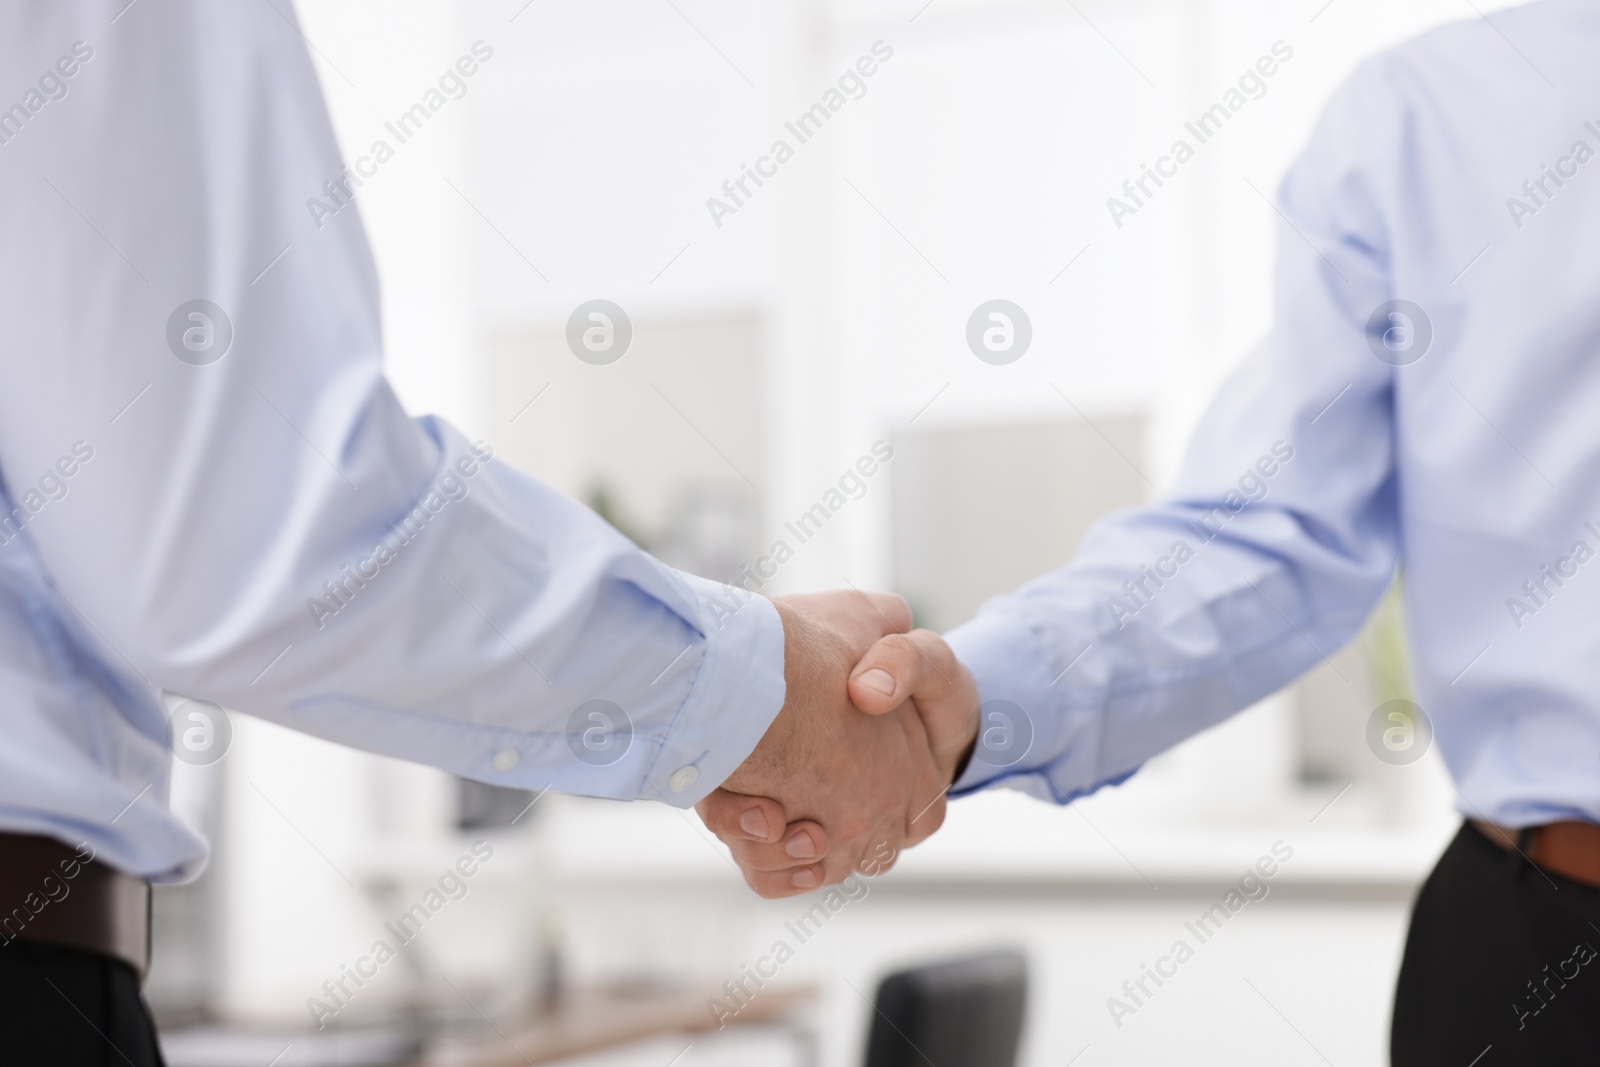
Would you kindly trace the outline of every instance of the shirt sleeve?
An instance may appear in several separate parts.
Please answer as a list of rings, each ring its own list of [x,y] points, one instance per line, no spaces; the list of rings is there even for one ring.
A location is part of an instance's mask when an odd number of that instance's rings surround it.
[[[783,702],[783,633],[773,605],[758,596],[679,573],[651,558],[578,503],[517,472],[437,418],[409,418],[383,377],[377,279],[359,219],[359,178],[343,168],[303,39],[280,5],[167,0],[138,6],[69,0],[0,8],[0,66],[37,82],[0,124],[0,318],[8,335],[0,399],[0,460],[7,492],[0,551],[36,553],[49,585],[48,608],[80,630],[125,679],[245,711],[316,735],[498,784],[692,805],[750,753]],[[492,46],[478,41],[475,64],[492,62]],[[389,154],[405,149],[383,130]],[[162,737],[159,719],[140,728]]]
[[[1175,488],[1159,503],[1114,514],[1093,527],[1073,562],[991,602],[947,637],[976,678],[984,704],[979,748],[954,791],[958,794],[1000,782],[1057,803],[1124,779],[1150,757],[1277,690],[1330,655],[1357,632],[1392,578],[1398,555],[1392,382],[1399,355],[1382,347],[1392,321],[1381,307],[1392,298],[1384,217],[1392,198],[1383,160],[1402,158],[1400,109],[1378,70],[1368,66],[1337,94],[1279,192],[1280,229],[1271,332],[1221,388],[1191,442]]]

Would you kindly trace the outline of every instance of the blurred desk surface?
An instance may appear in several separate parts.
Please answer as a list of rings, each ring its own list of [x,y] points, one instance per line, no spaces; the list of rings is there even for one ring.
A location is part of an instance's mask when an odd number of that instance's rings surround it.
[[[432,1040],[415,1067],[522,1067],[585,1054],[647,1038],[670,1034],[689,1034],[717,1029],[703,996],[686,992],[625,993],[600,991],[575,991],[547,1012],[511,1022],[496,1022],[495,1029],[470,1035],[446,1035]],[[809,1043],[814,1039],[798,1017],[818,999],[816,986],[800,985],[762,989],[729,1025],[770,1024],[795,1026],[797,1040]]]

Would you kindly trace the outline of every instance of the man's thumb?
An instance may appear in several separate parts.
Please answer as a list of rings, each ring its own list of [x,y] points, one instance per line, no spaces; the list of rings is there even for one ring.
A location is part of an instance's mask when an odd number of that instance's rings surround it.
[[[868,714],[883,714],[893,710],[912,697],[934,695],[918,691],[928,687],[928,678],[938,681],[937,672],[918,639],[928,631],[915,631],[910,634],[891,634],[875,642],[868,650],[854,669],[849,680],[849,696],[857,708]]]

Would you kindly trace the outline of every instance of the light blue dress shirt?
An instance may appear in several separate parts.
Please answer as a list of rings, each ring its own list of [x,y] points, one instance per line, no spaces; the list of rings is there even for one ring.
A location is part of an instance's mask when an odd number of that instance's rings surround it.
[[[1072,563],[990,603],[949,639],[976,675],[985,701],[1009,701],[1018,724],[990,721],[1003,753],[971,764],[958,793],[1002,780],[1059,802],[1125,776],[1151,756],[1278,689],[1333,652],[1357,631],[1400,567],[1413,683],[1467,814],[1519,826],[1572,817],[1600,822],[1600,62],[1600,6],[1584,0],[1549,0],[1441,28],[1363,64],[1335,96],[1279,191],[1281,225],[1271,333],[1222,388],[1191,444],[1177,484],[1164,502],[1123,512],[1098,524]]]
[[[101,858],[126,870],[165,879],[194,871],[206,847],[167,811],[170,749],[160,690],[229,706],[322,737],[505,785],[691,804],[720,782],[754,748],[784,699],[782,627],[770,602],[674,571],[652,559],[579,504],[510,469],[437,418],[408,418],[382,376],[377,279],[357,211],[311,212],[342,168],[307,47],[280,4],[169,0],[36,0],[0,4],[0,492],[0,827],[89,843]],[[580,710],[591,699],[614,703],[632,725],[586,746],[607,725]]]

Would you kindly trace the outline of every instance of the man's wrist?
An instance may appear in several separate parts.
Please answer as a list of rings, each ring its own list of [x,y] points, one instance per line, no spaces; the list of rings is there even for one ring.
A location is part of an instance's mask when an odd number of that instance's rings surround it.
[[[793,763],[793,753],[797,743],[795,733],[797,724],[793,704],[798,691],[801,655],[797,648],[806,623],[797,610],[777,599],[772,602],[782,625],[783,635],[783,672],[785,683],[785,701],[750,755],[724,781],[723,788],[748,795],[764,795],[784,769]]]

